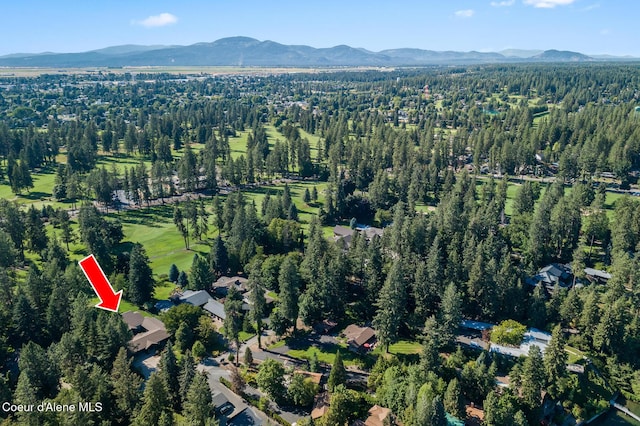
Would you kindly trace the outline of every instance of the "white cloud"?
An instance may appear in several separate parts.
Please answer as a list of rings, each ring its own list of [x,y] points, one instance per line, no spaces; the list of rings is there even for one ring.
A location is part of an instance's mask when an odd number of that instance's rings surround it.
[[[132,24],[141,26],[149,28],[156,27],[160,27],[174,24],[179,20],[176,16],[170,13],[165,12],[158,15],[153,15],[146,18],[142,20],[137,21],[137,20],[132,21]]]
[[[594,4],[587,6],[582,10],[586,12],[589,11],[596,9],[600,7],[600,4]]]
[[[455,12],[455,16],[461,18],[469,18],[473,16],[475,12],[471,9],[466,9],[464,10],[459,10]]]
[[[571,4],[575,2],[575,0],[523,0],[524,4],[531,5],[537,8],[553,8],[557,6],[567,5]]]
[[[512,6],[515,2],[515,0],[504,0],[502,1],[492,1],[490,4],[491,6],[496,7],[505,7]]]

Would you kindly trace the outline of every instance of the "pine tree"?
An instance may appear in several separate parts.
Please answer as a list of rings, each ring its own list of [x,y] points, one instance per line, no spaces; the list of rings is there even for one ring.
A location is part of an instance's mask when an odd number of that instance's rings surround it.
[[[188,288],[189,284],[188,276],[187,275],[185,271],[180,271],[178,275],[177,281],[177,285],[181,288],[184,289]]]
[[[152,271],[149,265],[149,260],[143,247],[140,243],[135,243],[131,252],[128,277],[129,281],[129,299],[134,303],[140,306],[151,300],[155,283],[152,276]]]
[[[566,340],[562,331],[562,329],[558,324],[553,331],[551,341],[544,353],[544,368],[545,370],[547,383],[551,383],[550,390],[555,390],[554,384],[567,375],[566,365],[568,359],[568,355],[565,349]]]
[[[462,318],[462,300],[460,294],[457,292],[454,284],[450,283],[446,288],[442,299],[439,314],[442,338],[442,343],[446,345],[453,342]]]
[[[303,201],[305,204],[309,204],[311,201],[311,195],[309,191],[308,187],[306,187],[304,193],[303,197]]]
[[[32,204],[27,214],[26,227],[26,235],[28,243],[27,246],[32,252],[38,253],[42,253],[47,246],[48,242],[48,239],[43,222],[38,211],[37,211]]]
[[[160,420],[162,416],[171,415],[169,394],[165,384],[159,372],[153,372],[146,383],[143,395],[143,403],[132,424],[136,426],[155,426],[160,424]]]
[[[248,367],[252,367],[251,366],[253,362],[253,357],[251,349],[247,346],[246,350],[245,348],[244,361],[243,359],[244,364]]]
[[[195,362],[190,350],[187,350],[184,355],[182,359],[182,363],[179,378],[179,393],[182,404],[186,401],[187,393],[196,374],[196,369]]]
[[[293,326],[295,332],[298,313],[298,309],[300,278],[297,264],[292,256],[287,256],[281,264],[279,276],[278,280],[280,289],[278,305],[282,314]]]
[[[184,405],[184,416],[186,421],[189,425],[200,426],[205,426],[212,414],[213,409],[212,400],[212,396],[206,376],[202,373],[198,373],[194,378],[189,388]]]
[[[329,376],[327,384],[327,387],[331,393],[338,385],[343,385],[346,381],[346,371],[342,359],[339,349],[336,353]]]
[[[225,316],[224,325],[224,330],[225,336],[228,340],[233,342],[236,348],[236,352],[240,349],[239,334],[242,324],[242,297],[235,287],[231,287],[228,292],[227,296],[224,303]],[[240,354],[236,353],[236,364],[238,360]]]
[[[209,265],[211,270],[215,272],[217,276],[225,275],[229,269],[229,258],[227,250],[226,245],[219,234],[213,245],[209,254]]]
[[[179,367],[172,346],[171,341],[169,341],[162,353],[158,366],[161,378],[164,382],[170,399],[174,408],[178,408],[180,403]]]
[[[208,262],[204,258],[195,253],[192,264],[191,269],[189,288],[193,290],[205,290],[211,287],[213,281],[213,277],[211,271],[210,271]]]
[[[461,388],[457,378],[454,377],[449,383],[445,392],[444,399],[444,404],[446,411],[455,417],[459,419],[463,419],[466,417],[464,400],[462,396]]]
[[[431,405],[431,409],[432,417],[430,421],[430,426],[447,426],[448,422],[447,423],[446,415],[444,407],[441,396],[437,394],[432,401]]]
[[[112,366],[111,375],[112,394],[117,412],[113,414],[117,421],[122,422],[131,418],[141,398],[141,386],[143,381],[141,377],[134,372],[131,367],[131,359],[127,358],[126,350],[121,347]]]
[[[534,410],[540,407],[541,399],[541,392],[543,388],[545,380],[545,373],[543,359],[539,346],[534,345],[530,346],[528,355],[523,365],[522,376],[522,385],[521,390],[523,403],[530,409]]]
[[[385,348],[388,353],[389,345],[397,340],[399,329],[404,317],[405,309],[406,292],[402,268],[401,264],[402,260],[396,260],[392,266],[379,296],[379,301],[377,305],[378,310],[374,318],[374,325],[377,331],[379,341]]]
[[[174,283],[177,281],[179,273],[179,271],[176,265],[174,264],[172,264],[169,271],[168,277],[170,281]]]

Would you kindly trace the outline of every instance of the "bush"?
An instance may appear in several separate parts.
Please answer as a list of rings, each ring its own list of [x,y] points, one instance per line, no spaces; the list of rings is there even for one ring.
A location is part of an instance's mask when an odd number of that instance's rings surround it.
[[[504,344],[514,346],[519,346],[521,343],[526,331],[526,326],[514,320],[505,320],[491,330],[491,341],[498,344]]]

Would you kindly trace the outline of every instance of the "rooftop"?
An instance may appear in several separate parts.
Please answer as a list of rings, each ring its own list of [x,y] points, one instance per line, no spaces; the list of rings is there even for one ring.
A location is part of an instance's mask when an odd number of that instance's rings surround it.
[[[180,302],[187,303],[191,304],[195,306],[202,306],[206,304],[212,298],[207,291],[203,290],[195,291],[190,290],[186,290],[179,298]]]

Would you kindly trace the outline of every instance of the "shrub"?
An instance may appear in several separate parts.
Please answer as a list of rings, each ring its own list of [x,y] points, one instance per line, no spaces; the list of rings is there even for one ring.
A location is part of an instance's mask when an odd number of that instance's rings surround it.
[[[498,344],[504,344],[514,346],[519,346],[521,343],[526,331],[526,326],[514,320],[505,320],[491,330],[491,341]]]

